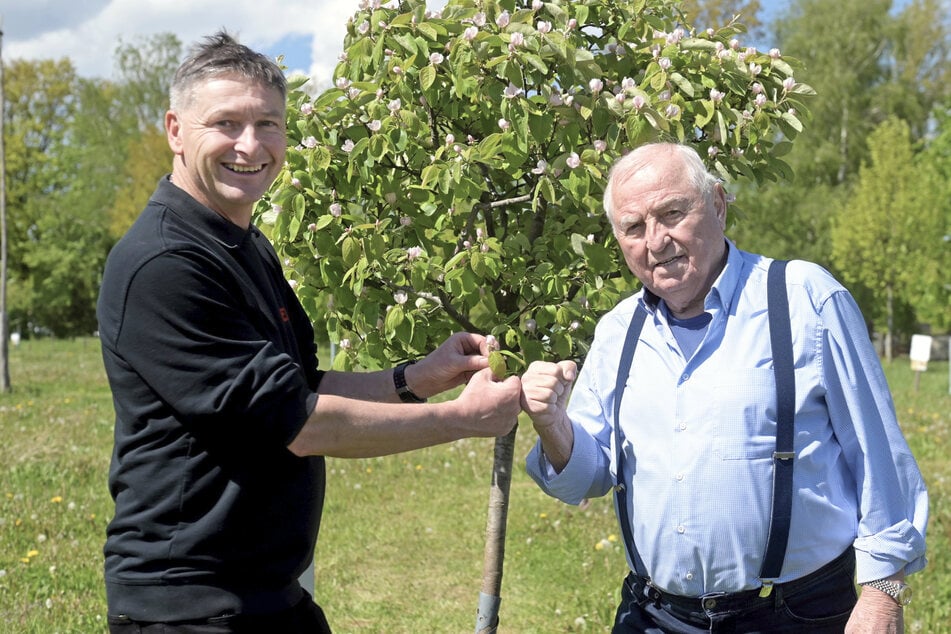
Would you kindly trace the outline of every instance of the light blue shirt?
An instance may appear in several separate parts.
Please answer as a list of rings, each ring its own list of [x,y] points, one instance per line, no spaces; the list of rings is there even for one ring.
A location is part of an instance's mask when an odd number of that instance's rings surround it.
[[[757,588],[770,517],[772,490],[772,453],[775,449],[776,399],[767,317],[766,281],[769,259],[740,251],[729,243],[728,262],[705,299],[705,310],[713,317],[695,353],[685,359],[655,299],[641,291],[621,302],[599,321],[591,349],[573,389],[568,410],[575,434],[569,464],[556,475],[537,443],[527,458],[528,472],[545,492],[570,504],[608,493],[614,484],[613,398],[622,341],[638,302],[649,310],[623,396],[621,416],[627,501],[635,542],[655,586],[684,597]],[[880,579],[903,569],[907,575],[924,567],[928,498],[923,479],[898,425],[888,386],[859,310],[849,292],[819,266],[795,260],[786,267],[795,365],[796,393],[794,490],[790,536],[780,583],[805,576],[855,546],[858,582]]]

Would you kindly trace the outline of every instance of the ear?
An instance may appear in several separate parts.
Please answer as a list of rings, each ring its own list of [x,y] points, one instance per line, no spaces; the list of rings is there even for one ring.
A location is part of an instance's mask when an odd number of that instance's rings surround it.
[[[713,201],[716,212],[721,228],[725,231],[726,226],[727,208],[728,206],[726,193],[721,184],[716,182],[713,189]]]
[[[165,127],[168,143],[170,148],[175,155],[182,155],[184,150],[184,145],[182,137],[182,123],[178,113],[172,110],[167,110],[165,117]]]

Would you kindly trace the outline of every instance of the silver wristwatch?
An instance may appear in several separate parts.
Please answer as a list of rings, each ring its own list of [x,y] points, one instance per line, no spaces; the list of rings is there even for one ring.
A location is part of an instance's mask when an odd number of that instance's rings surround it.
[[[879,590],[892,597],[899,605],[903,607],[909,604],[912,599],[912,591],[911,587],[901,582],[882,579],[864,583],[863,586],[870,586]]]

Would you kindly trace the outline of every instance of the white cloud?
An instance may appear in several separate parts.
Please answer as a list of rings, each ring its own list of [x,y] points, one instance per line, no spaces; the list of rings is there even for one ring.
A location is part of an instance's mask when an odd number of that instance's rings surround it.
[[[277,55],[284,52],[271,48],[287,36],[311,36],[312,46],[310,68],[290,69],[310,72],[319,81],[328,82],[342,46],[346,23],[357,7],[357,0],[106,0],[82,2],[74,0],[34,0],[25,2],[12,12],[4,11],[3,59],[52,59],[71,58],[80,76],[111,77],[114,51],[120,41],[131,42],[143,36],[166,32],[175,34],[185,47],[223,27],[250,47]]]

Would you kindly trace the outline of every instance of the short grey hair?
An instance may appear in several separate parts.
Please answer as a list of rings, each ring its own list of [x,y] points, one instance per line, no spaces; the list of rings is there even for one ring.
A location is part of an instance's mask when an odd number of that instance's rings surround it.
[[[616,160],[610,169],[603,197],[603,205],[606,216],[614,227],[613,191],[615,181],[622,176],[630,176],[644,168],[653,160],[655,151],[659,149],[664,149],[679,154],[687,169],[687,176],[695,188],[707,201],[713,193],[715,186],[719,183],[719,179],[709,172],[702,160],[693,147],[681,143],[663,142],[652,142],[640,146]]]
[[[177,111],[188,107],[193,97],[196,87],[207,80],[219,77],[237,76],[278,90],[284,100],[287,94],[287,81],[280,67],[270,58],[243,45],[225,31],[220,31],[193,46],[188,56],[178,68],[173,78],[170,89],[170,109]]]

